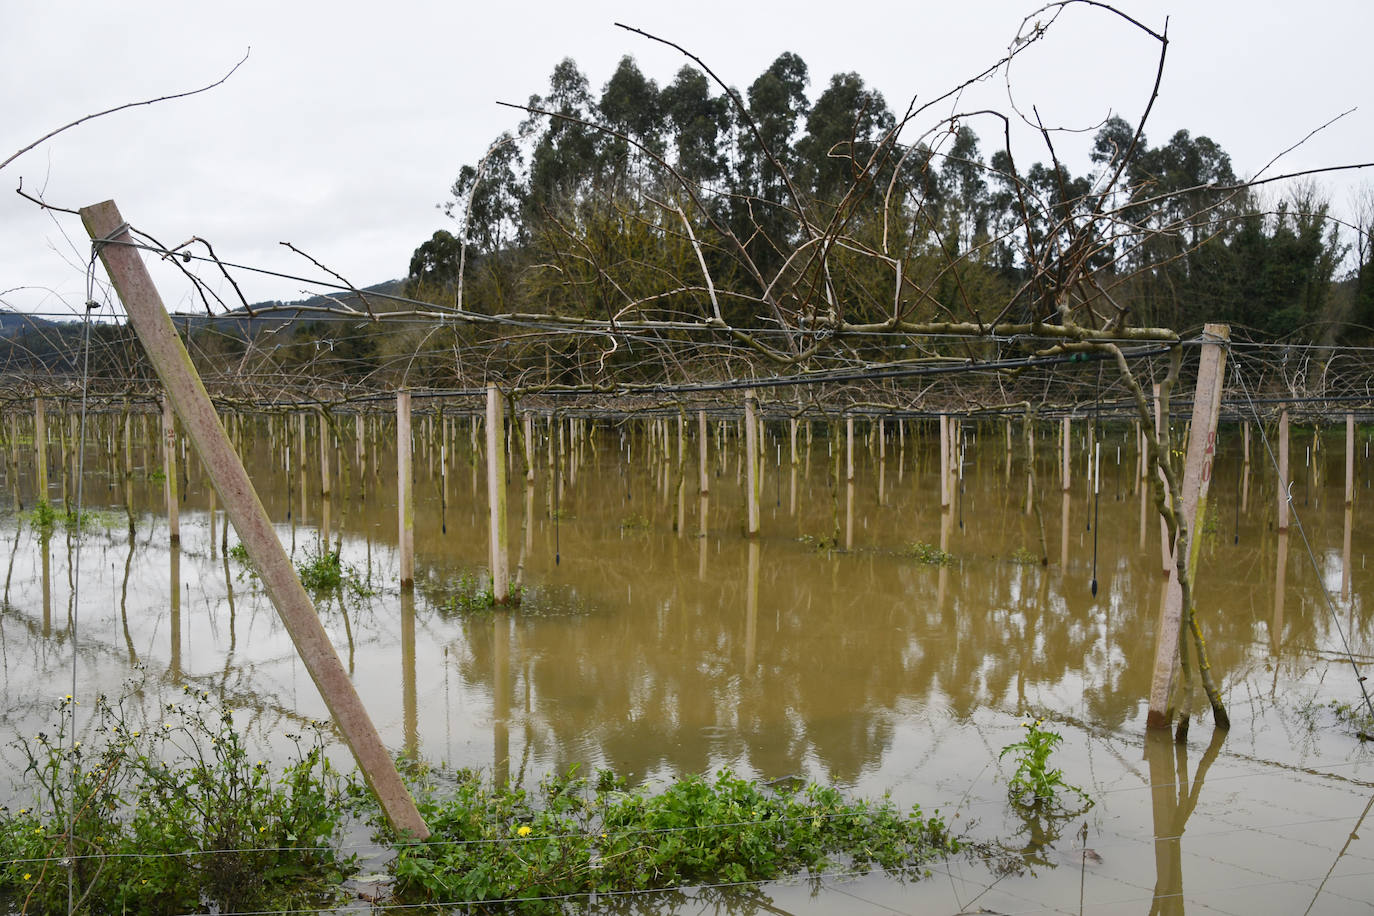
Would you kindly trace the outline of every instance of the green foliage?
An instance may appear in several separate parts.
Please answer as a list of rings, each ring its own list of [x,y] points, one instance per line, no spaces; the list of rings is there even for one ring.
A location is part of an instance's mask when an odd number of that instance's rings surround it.
[[[837,549],[839,545],[839,540],[837,535],[820,536],[808,534],[804,534],[797,538],[798,542],[804,544],[813,549],[819,551],[828,551]]]
[[[24,790],[34,793],[33,805],[0,815],[0,890],[25,901],[26,913],[67,913],[68,874],[63,858],[69,856],[78,908],[86,912],[159,914],[201,911],[207,904],[229,911],[320,905],[333,899],[352,864],[332,848],[339,826],[347,781],[328,764],[321,735],[290,735],[297,753],[276,778],[264,763],[251,761],[230,712],[186,687],[183,702],[164,706],[162,720],[135,725],[123,702],[99,697],[91,713],[89,742],[73,741],[74,703],[70,695],[56,703],[53,729],[14,743],[26,765]]]
[[[228,549],[227,554],[231,559],[244,564],[249,564],[251,561],[246,547],[241,543],[236,543]]]
[[[648,530],[651,526],[650,520],[645,516],[638,514],[633,514],[621,520],[619,527],[622,531],[629,530]]]
[[[454,582],[452,594],[442,604],[439,610],[464,614],[475,614],[489,612],[499,605],[489,582],[485,583],[475,575],[465,572]],[[513,584],[509,588],[508,606],[520,604],[523,598],[524,588]]]
[[[1363,703],[1346,703],[1333,700],[1328,704],[1331,710],[1342,725],[1354,733],[1363,740],[1374,740],[1374,714],[1371,714],[1367,705]]]
[[[836,862],[862,871],[874,866],[903,873],[934,857],[960,848],[938,816],[924,817],[918,807],[902,813],[889,801],[848,801],[836,789],[814,785],[776,789],[720,771],[714,779],[686,775],[659,792],[626,789],[622,780],[603,771],[593,784],[572,777],[546,780],[533,795],[522,788],[489,787],[474,773],[462,771],[442,793],[432,791],[420,807],[434,834],[428,843],[401,848],[394,867],[399,895],[410,901],[521,899],[521,912],[560,912],[561,901],[531,902],[532,897],[623,891],[698,883],[768,880],[803,871],[817,873]]]
[[[315,592],[333,592],[346,588],[358,597],[367,597],[376,593],[367,583],[365,575],[354,567],[343,564],[338,551],[323,550],[308,553],[304,559],[296,564],[298,574],[304,587]]]
[[[936,546],[922,542],[913,542],[900,551],[901,556],[927,565],[938,566],[944,566],[952,564],[955,560],[954,556]]]
[[[1018,548],[1009,558],[1011,563],[1018,565],[1030,566],[1041,564],[1041,557],[1036,553],[1025,548]]]
[[[29,515],[30,524],[41,533],[51,533],[55,526],[57,519],[57,512],[49,501],[41,498],[34,506]]]
[[[1051,767],[1050,760],[1055,747],[1062,743],[1063,736],[1054,730],[1043,728],[1044,718],[1021,723],[1026,730],[1024,740],[1005,746],[999,755],[999,759],[1013,753],[1018,767],[1008,782],[1008,795],[1014,808],[1065,817],[1080,814],[1094,804],[1083,790],[1064,781],[1062,771]],[[1071,808],[1067,806],[1063,798],[1064,794],[1076,795],[1081,803]]]

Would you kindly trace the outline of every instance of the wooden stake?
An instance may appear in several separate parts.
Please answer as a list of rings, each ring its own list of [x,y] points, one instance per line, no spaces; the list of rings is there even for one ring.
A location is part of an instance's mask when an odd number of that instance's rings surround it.
[[[48,499],[48,490],[49,486],[47,460],[45,407],[43,397],[34,397],[34,440],[36,451],[36,503],[46,503]]]
[[[746,476],[745,480],[747,509],[747,536],[752,537],[759,535],[760,525],[759,493],[757,488],[759,451],[757,415],[757,402],[753,388],[745,390],[745,400]]]
[[[1353,505],[1354,497],[1354,470],[1355,448],[1355,422],[1353,413],[1346,413],[1346,468],[1345,491],[1345,505],[1348,507]]]
[[[1279,436],[1279,473],[1277,499],[1277,525],[1279,533],[1286,533],[1289,525],[1289,415],[1286,407],[1280,413]]]
[[[487,385],[487,412],[486,435],[490,550],[489,550],[493,596],[498,605],[509,602],[509,574],[506,544],[507,527],[506,508],[506,476],[504,439],[504,412],[500,392],[494,384]]]
[[[411,414],[411,393],[401,389],[397,394],[397,474],[398,496],[398,535],[400,586],[403,590],[414,589],[414,516],[413,493]]]
[[[1061,474],[1062,490],[1068,493],[1070,486],[1071,464],[1070,460],[1071,422],[1069,417],[1064,417],[1062,421],[1061,434]]]
[[[235,454],[129,234],[128,229],[113,201],[82,209],[81,216],[91,238],[105,241],[98,251],[135,329],[220,497],[298,651],[391,825],[400,833],[426,840],[430,833],[369,718],[261,504],[243,466]]]

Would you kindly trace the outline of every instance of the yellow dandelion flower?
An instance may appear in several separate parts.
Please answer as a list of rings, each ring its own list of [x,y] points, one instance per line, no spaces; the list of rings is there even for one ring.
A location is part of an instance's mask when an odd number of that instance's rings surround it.
[[[528,825],[524,825],[519,828],[517,832],[520,837],[527,837],[532,832],[532,828]]]
[[[31,873],[26,872],[23,876],[23,881],[27,881],[31,879]]]

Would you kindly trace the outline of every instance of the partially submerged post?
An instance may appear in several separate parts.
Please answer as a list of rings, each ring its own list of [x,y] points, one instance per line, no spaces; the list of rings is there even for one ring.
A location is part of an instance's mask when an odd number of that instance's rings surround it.
[[[745,400],[746,473],[745,478],[747,509],[747,536],[752,537],[759,535],[760,523],[759,495],[757,483],[759,455],[757,412],[757,402],[754,389],[746,389]]]
[[[114,202],[109,201],[82,209],[81,216],[135,329],[217,491],[272,601],[320,693],[393,828],[419,839],[427,839],[430,833],[365,710],[261,504],[243,466],[236,455],[168,315]]]
[[[36,451],[36,503],[46,503],[48,499],[48,481],[45,408],[42,396],[36,396],[34,400],[34,440]]]
[[[397,472],[398,494],[398,538],[400,585],[402,590],[414,589],[414,518],[411,429],[411,396],[409,391],[400,389],[397,393]]]
[[[1279,425],[1279,475],[1277,491],[1277,528],[1279,533],[1286,533],[1289,526],[1289,415],[1286,407],[1281,411]]]
[[[506,511],[506,475],[504,439],[504,413],[500,392],[494,384],[488,384],[487,389],[486,447],[489,515],[491,586],[495,603],[504,604],[509,601],[509,575],[506,545],[507,526]]]
[[[1180,631],[1185,618],[1196,628],[1185,602],[1191,602],[1192,583],[1200,541],[1195,520],[1205,516],[1208,489],[1212,473],[1225,364],[1224,344],[1229,340],[1229,326],[1209,323],[1205,328],[1206,341],[1202,348],[1194,398],[1192,434],[1189,439],[1179,499],[1172,504],[1181,505],[1182,515],[1173,547],[1175,573],[1168,582],[1166,604],[1159,622],[1147,726],[1156,728],[1169,726],[1173,711],[1170,700],[1176,661],[1181,657]],[[1219,711],[1217,725],[1227,727],[1224,711]],[[1182,588],[1186,578],[1190,593],[1186,597]],[[1207,664],[1203,657],[1196,660],[1201,670]],[[1161,440],[1168,446],[1164,434],[1160,431]]]

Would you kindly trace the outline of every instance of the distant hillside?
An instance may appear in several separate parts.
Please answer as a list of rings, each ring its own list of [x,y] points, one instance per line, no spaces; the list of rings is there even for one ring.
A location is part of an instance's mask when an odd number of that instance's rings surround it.
[[[368,307],[357,293],[340,292],[328,296],[322,295],[294,301],[267,300],[254,303],[249,307],[255,316],[260,312],[271,310],[269,315],[249,318],[249,311],[241,308],[213,317],[191,312],[177,313],[177,324],[183,327],[188,320],[193,327],[211,323],[220,324],[228,322],[246,332],[285,325],[299,320],[308,321],[320,317],[316,309],[339,308],[340,303],[365,314]],[[403,295],[405,280],[387,280],[361,289],[363,293],[376,293],[382,296]],[[397,305],[387,299],[375,298],[370,300],[373,312],[397,311]]]

